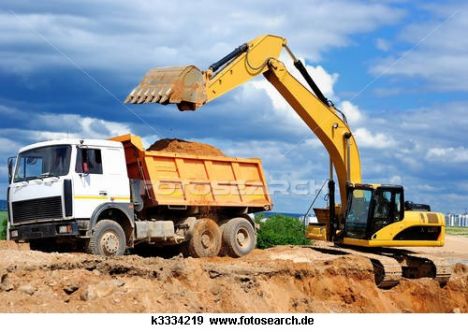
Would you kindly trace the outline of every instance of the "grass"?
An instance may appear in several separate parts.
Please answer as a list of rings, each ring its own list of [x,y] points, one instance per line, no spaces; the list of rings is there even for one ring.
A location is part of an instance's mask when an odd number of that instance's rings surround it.
[[[461,236],[468,237],[468,227],[446,227],[446,234],[452,235],[456,235]]]
[[[0,211],[0,240],[2,240],[6,239],[6,235],[7,219],[7,212],[5,211]]]

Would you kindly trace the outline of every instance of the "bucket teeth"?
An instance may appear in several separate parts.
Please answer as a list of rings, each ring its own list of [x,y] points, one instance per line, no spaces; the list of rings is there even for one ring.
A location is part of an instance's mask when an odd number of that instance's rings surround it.
[[[152,88],[145,102],[146,103],[150,103],[154,102],[154,101],[156,94],[156,89]]]
[[[164,93],[159,101],[160,104],[161,102],[161,104],[166,102],[169,98],[172,93],[172,89],[170,88],[169,87],[165,93]]]
[[[126,98],[124,102],[125,103],[132,103],[133,99],[134,99],[134,95],[137,89],[138,88],[134,88],[131,92]]]
[[[158,103],[160,98],[161,98],[161,96],[157,90],[155,89],[153,100],[152,102],[154,103]]]

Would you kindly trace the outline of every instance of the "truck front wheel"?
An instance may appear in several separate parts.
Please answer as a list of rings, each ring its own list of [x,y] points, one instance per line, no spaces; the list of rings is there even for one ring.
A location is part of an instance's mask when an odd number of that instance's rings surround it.
[[[194,226],[192,231],[192,235],[188,243],[188,252],[190,256],[195,257],[207,257],[216,256],[219,254],[221,247],[221,232],[216,222],[207,218],[199,219]]]
[[[119,256],[124,254],[126,245],[126,239],[125,234],[121,226],[116,222],[112,220],[103,219],[98,222],[88,243],[87,252],[92,254],[104,256]]]

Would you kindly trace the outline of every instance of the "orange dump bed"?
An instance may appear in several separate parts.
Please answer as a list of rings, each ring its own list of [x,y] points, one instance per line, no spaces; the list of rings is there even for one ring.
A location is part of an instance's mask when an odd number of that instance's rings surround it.
[[[260,159],[245,159],[220,156],[204,156],[158,151],[147,151],[143,147],[140,137],[128,134],[111,139],[123,143],[126,157],[129,179],[140,179],[145,181],[149,204],[158,205],[185,206],[254,207],[263,210],[271,210],[272,203],[268,193],[267,186]]]

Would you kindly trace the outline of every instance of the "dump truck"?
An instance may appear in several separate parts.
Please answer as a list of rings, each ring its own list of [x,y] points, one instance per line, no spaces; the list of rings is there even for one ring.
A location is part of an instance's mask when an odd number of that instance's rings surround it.
[[[36,143],[20,149],[17,157],[9,160],[8,216],[10,238],[18,242],[29,242],[32,249],[49,250],[69,248],[79,248],[93,254],[108,256],[122,255],[127,249],[142,246],[154,248],[155,254],[160,247],[175,246],[185,253],[194,257],[216,256],[220,254],[239,257],[249,253],[256,245],[256,227],[250,215],[255,212],[270,210],[272,205],[260,159],[250,159],[145,150],[140,137],[128,134],[107,140],[83,139],[64,139]]]

